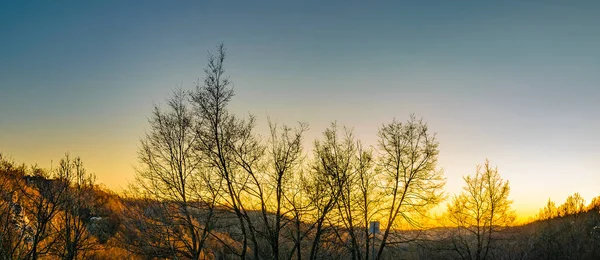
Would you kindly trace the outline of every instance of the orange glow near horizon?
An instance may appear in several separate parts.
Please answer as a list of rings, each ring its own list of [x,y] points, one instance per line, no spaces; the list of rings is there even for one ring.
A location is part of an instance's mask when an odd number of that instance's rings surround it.
[[[125,145],[121,144],[120,149],[75,149],[80,153],[69,152],[71,156],[80,156],[82,159],[87,170],[96,174],[98,184],[102,185],[111,190],[118,193],[126,189],[129,183],[134,180],[137,151],[137,145]],[[539,195],[534,198],[515,195],[514,189],[513,185],[519,182],[508,179],[511,186],[511,198],[513,202],[512,206],[516,213],[517,218],[515,224],[523,224],[532,220],[536,215],[540,209],[544,207],[549,199],[553,200],[557,205],[562,204],[568,195],[573,193],[569,193],[562,197],[551,194],[543,195],[549,197],[543,197]],[[2,151],[3,155],[8,158],[12,158],[16,163],[24,163],[27,165],[36,165],[48,169],[56,164],[64,154],[51,149],[38,149],[34,154],[27,150],[17,150],[12,154],[7,151]],[[440,216],[446,211],[447,203],[451,197],[460,192],[464,183],[462,177],[450,179],[450,176],[446,176],[448,182],[445,189],[448,196],[447,200],[436,207],[432,210],[432,214]],[[588,204],[597,194],[582,194]],[[452,167],[443,167],[446,172]],[[500,166],[500,172],[502,175],[502,167]],[[472,174],[471,171],[465,174]],[[309,145],[308,141],[305,145]],[[474,171],[475,166],[472,167]]]

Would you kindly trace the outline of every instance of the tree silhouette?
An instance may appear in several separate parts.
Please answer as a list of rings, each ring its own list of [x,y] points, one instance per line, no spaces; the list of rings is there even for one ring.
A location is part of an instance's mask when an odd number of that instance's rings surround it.
[[[504,181],[499,174],[497,168],[492,168],[487,159],[483,167],[478,166],[475,175],[464,177],[466,185],[460,195],[454,197],[448,207],[448,220],[452,222],[458,228],[452,239],[454,247],[462,259],[474,259],[479,260],[488,258],[494,241],[499,238],[496,235],[503,229],[512,224],[515,218],[514,212],[511,208],[512,201],[508,199],[510,190],[508,181]]]
[[[266,194],[260,197],[262,218],[266,231],[266,237],[271,249],[273,259],[279,259],[281,255],[280,248],[281,234],[283,227],[289,223],[285,209],[290,207],[287,199],[291,188],[289,183],[293,180],[293,175],[298,171],[302,164],[302,138],[304,133],[308,128],[307,124],[300,123],[298,127],[294,129],[284,125],[280,128],[269,120],[270,132],[271,133],[267,150],[267,171],[264,182],[266,185],[267,190]],[[275,219],[270,221],[272,213]]]
[[[26,241],[30,236],[30,231],[27,226],[23,208],[23,202],[20,191],[24,185],[23,180],[26,174],[26,169],[24,165],[19,166],[15,166],[13,162],[5,159],[0,152],[0,259],[23,259],[27,253]]]
[[[343,212],[346,208],[342,201],[350,202],[346,192],[349,189],[353,172],[352,165],[356,150],[354,137],[351,132],[346,129],[343,136],[339,135],[336,123],[332,123],[330,127],[323,132],[323,139],[314,142],[314,160],[312,164],[312,192],[310,196],[312,201],[315,206],[315,232],[312,243],[309,259],[317,259],[320,241],[325,231],[325,222],[328,218],[334,209],[339,208],[341,213],[347,216],[352,213]],[[352,226],[352,218],[345,218],[346,225]]]
[[[558,210],[555,204],[552,200],[549,199],[545,207],[541,209],[537,216],[536,217],[537,220],[546,220],[554,218],[558,216]]]
[[[216,199],[216,190],[220,190],[218,185],[210,182],[202,166],[202,156],[196,149],[198,136],[195,130],[193,115],[188,101],[188,97],[183,90],[177,90],[169,100],[167,109],[163,110],[155,105],[153,116],[149,120],[151,129],[142,140],[139,155],[141,166],[137,171],[137,184],[140,191],[138,194],[157,202],[162,207],[156,208],[157,214],[149,215],[150,219],[163,223],[162,228],[156,228],[153,232],[163,232],[170,234],[169,239],[162,241],[163,249],[172,253],[171,257],[184,257],[192,259],[199,259],[203,256],[204,245],[209,235]],[[198,218],[203,215],[202,221]]]
[[[25,177],[25,182],[18,182],[22,185],[19,187],[22,198],[23,205],[22,205],[24,216],[26,216],[25,226],[30,230],[27,239],[28,243],[26,244],[27,250],[25,258],[36,259],[46,256],[50,253],[57,239],[57,230],[53,225],[53,221],[60,212],[67,188],[65,184],[54,179],[52,174],[40,168],[35,167],[31,169],[31,174]]]
[[[382,206],[385,213],[385,221],[386,227],[383,232],[376,259],[380,259],[391,235],[392,227],[400,222],[399,218],[411,225],[418,225],[417,218],[433,206],[438,204],[443,198],[442,191],[445,181],[441,171],[436,168],[438,152],[438,143],[434,135],[430,134],[426,123],[421,120],[417,120],[415,116],[411,115],[408,121],[404,123],[395,120],[388,124],[382,126],[379,130],[379,140],[378,145],[380,154],[378,163],[384,180],[383,187],[386,200]]]
[[[60,160],[58,168],[55,176],[58,181],[65,189],[61,203],[61,211],[58,215],[58,220],[55,225],[58,233],[57,240],[54,246],[55,254],[62,259],[72,259],[85,258],[92,251],[96,249],[96,242],[94,238],[88,230],[92,217],[92,209],[95,203],[92,192],[94,188],[95,175],[88,173],[84,169],[82,160],[77,156],[73,161],[67,153],[64,158]]]
[[[576,214],[582,213],[585,209],[585,201],[581,196],[579,193],[575,193],[572,195],[568,196],[566,200],[562,205],[558,207],[557,211],[559,216],[575,215]]]
[[[198,137],[196,148],[202,157],[202,163],[206,166],[206,170],[217,176],[224,186],[225,196],[221,197],[225,206],[232,209],[238,220],[243,242],[239,255],[241,259],[246,259],[249,242],[253,244],[254,258],[259,258],[258,243],[256,235],[256,228],[253,223],[244,204],[244,197],[247,191],[255,194],[261,192],[260,188],[253,190],[246,186],[248,178],[256,178],[257,168],[264,152],[264,147],[252,133],[255,126],[255,119],[252,115],[247,120],[239,118],[229,112],[227,107],[234,93],[229,80],[225,75],[224,63],[225,59],[225,48],[221,43],[218,47],[217,55],[209,54],[208,65],[205,71],[206,75],[203,84],[198,83],[195,90],[191,94],[191,101],[194,107],[195,130]]]

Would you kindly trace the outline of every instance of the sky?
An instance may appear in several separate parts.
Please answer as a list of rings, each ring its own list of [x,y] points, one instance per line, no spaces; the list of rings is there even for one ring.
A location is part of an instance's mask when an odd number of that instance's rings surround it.
[[[446,192],[450,195],[460,192],[464,176],[471,174],[488,158],[510,184],[514,207],[521,218],[532,216],[550,199],[562,204],[568,195],[578,192],[588,201],[600,194],[600,137],[600,15],[600,1],[523,0],[517,1],[264,1],[1,1],[0,6],[0,152],[18,162],[51,168],[66,152],[82,158],[88,170],[95,173],[98,181],[115,191],[123,188],[133,179],[140,139],[148,129],[148,119],[154,104],[162,104],[175,88],[193,89],[197,80],[202,78],[208,52],[223,42],[227,49],[226,69],[236,89],[230,110],[241,115],[251,113],[258,117],[257,134],[267,135],[267,116],[281,123],[307,122],[311,126],[306,138],[306,151],[332,121],[353,128],[355,135],[368,145],[375,145],[378,127],[395,119],[405,121],[412,112],[426,121],[440,142],[439,164],[447,179]]]

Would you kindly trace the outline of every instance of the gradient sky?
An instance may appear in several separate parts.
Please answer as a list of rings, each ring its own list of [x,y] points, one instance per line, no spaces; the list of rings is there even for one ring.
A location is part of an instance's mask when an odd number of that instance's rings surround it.
[[[230,108],[237,113],[253,113],[259,117],[258,133],[266,134],[266,115],[282,123],[309,122],[311,129],[307,136],[307,145],[325,129],[332,120],[354,128],[356,135],[367,144],[375,144],[377,127],[394,119],[406,120],[410,112],[423,117],[438,136],[440,143],[439,163],[448,179],[446,190],[451,194],[459,192],[463,184],[462,176],[472,173],[488,157],[510,183],[515,207],[522,218],[537,212],[549,198],[561,204],[569,194],[580,192],[587,201],[600,194],[600,39],[600,1],[525,0],[521,1],[401,1],[393,2],[291,1],[256,2],[210,1],[120,1],[13,1],[0,3],[0,151],[17,161],[48,167],[59,160],[65,152],[81,156],[88,170],[95,172],[99,181],[114,189],[125,186],[132,179],[139,140],[148,127],[147,120],[153,104],[163,102],[179,84],[190,90],[198,78],[202,78],[207,52],[223,41],[228,49],[227,69],[235,85],[236,96]]]

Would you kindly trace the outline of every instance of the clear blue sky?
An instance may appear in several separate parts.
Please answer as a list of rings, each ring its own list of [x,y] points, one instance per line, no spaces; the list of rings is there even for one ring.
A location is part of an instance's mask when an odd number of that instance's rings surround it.
[[[101,182],[113,188],[122,186],[132,177],[139,139],[145,132],[152,105],[163,101],[177,85],[192,89],[193,82],[202,77],[208,51],[223,41],[228,49],[227,70],[235,84],[236,95],[231,108],[238,113],[252,112],[259,117],[258,133],[266,131],[266,115],[285,123],[305,121],[311,125],[307,145],[333,120],[354,128],[356,135],[368,144],[375,144],[377,128],[395,117],[404,121],[411,112],[422,116],[438,134],[440,145],[440,163],[448,179],[448,193],[458,192],[463,183],[461,176],[472,173],[487,157],[511,183],[515,206],[523,215],[538,210],[549,197],[561,204],[568,194],[579,192],[588,200],[600,194],[600,42],[600,1],[523,0],[519,1],[397,1],[393,2],[297,1],[176,1],[3,1],[0,5],[0,151],[19,161],[48,167],[66,152],[80,156]]]

